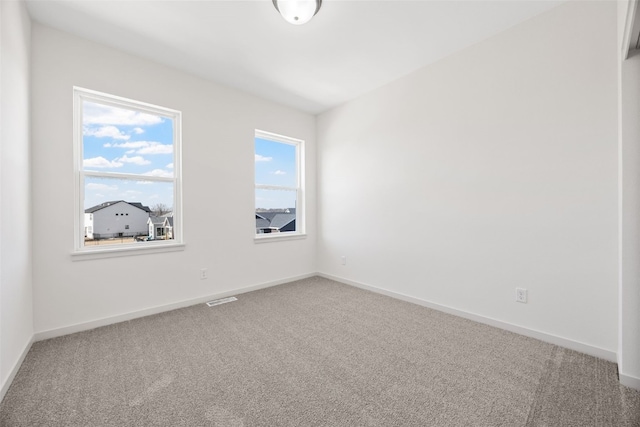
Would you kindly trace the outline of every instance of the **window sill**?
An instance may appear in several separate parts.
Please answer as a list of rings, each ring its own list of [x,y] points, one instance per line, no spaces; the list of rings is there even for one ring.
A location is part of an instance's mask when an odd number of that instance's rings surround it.
[[[167,244],[161,243],[156,244],[147,244],[135,246],[121,246],[112,248],[86,249],[76,251],[71,253],[71,257],[72,261],[79,261],[108,258],[122,257],[179,251],[183,251],[185,248],[185,243],[171,243]]]
[[[307,235],[304,233],[297,234],[295,233],[269,233],[265,235],[255,235],[254,240],[255,243],[263,243],[279,241],[292,240],[306,239]]]

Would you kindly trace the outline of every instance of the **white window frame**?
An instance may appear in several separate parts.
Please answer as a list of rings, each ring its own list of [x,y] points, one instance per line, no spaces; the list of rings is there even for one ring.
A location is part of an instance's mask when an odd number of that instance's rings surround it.
[[[306,214],[305,191],[305,141],[303,140],[256,129],[254,137],[254,155],[255,153],[255,138],[265,139],[273,142],[296,146],[296,187],[259,184],[255,182],[255,163],[254,166],[254,205],[253,220],[254,240],[256,243],[263,242],[294,239],[305,238],[306,236],[305,220]],[[291,232],[273,233],[259,234],[255,232],[255,211],[258,206],[255,206],[255,192],[260,189],[267,190],[273,190],[296,191],[296,230]]]
[[[182,220],[182,189],[181,160],[181,119],[182,115],[180,111],[74,86],[73,91],[73,144],[75,189],[74,194],[74,249],[72,253],[72,259],[78,260],[161,252],[184,250],[184,232]],[[173,177],[169,178],[126,173],[85,171],[83,167],[83,101],[95,102],[100,104],[142,112],[164,117],[173,121]],[[119,244],[100,246],[84,246],[84,199],[85,177],[96,177],[173,183],[173,192],[174,240],[136,242],[129,244]]]

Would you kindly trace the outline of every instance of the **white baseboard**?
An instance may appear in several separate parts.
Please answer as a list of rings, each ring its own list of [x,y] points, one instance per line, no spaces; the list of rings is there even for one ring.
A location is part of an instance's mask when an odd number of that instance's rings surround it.
[[[450,307],[384,289],[324,273],[318,273],[319,276],[348,285],[371,291],[401,300],[409,302],[481,323],[516,333],[580,352],[612,362],[617,362],[617,356],[616,352],[611,351],[576,341],[539,331],[495,319]]]
[[[635,376],[626,375],[620,372],[619,373],[619,379],[621,384],[623,385],[640,391],[640,378],[634,377]]]
[[[0,402],[3,400],[13,381],[29,351],[34,341],[33,336],[27,343],[20,356],[11,369],[8,376],[0,389]]]
[[[160,313],[206,302],[215,299],[241,294],[290,282],[316,276],[316,272],[308,274],[291,277],[240,288],[205,296],[164,305],[152,307],[137,311],[81,323],[59,328],[52,329],[35,333],[34,338],[34,342],[71,334],[134,319]]]

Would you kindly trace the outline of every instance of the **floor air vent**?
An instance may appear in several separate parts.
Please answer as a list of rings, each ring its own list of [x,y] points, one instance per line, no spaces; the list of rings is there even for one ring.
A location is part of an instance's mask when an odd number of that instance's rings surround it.
[[[225,298],[214,300],[207,302],[206,303],[207,306],[211,307],[222,304],[230,302],[237,301],[237,298],[235,297],[229,297]]]

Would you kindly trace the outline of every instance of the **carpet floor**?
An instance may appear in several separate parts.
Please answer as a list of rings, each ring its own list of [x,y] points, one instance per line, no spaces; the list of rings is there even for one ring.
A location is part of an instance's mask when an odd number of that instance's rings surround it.
[[[516,426],[640,426],[640,393],[619,384],[615,364],[537,340],[317,277],[239,295],[237,301],[213,307],[202,304],[62,337],[34,343],[0,407],[1,427],[28,426]]]

